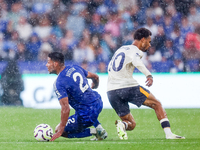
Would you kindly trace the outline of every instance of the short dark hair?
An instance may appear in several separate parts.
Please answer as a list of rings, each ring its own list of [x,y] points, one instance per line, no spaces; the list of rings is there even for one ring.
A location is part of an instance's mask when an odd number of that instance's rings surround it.
[[[52,61],[56,61],[64,64],[64,55],[62,53],[58,52],[51,52],[53,53],[49,53],[48,56]]]
[[[134,40],[141,40],[143,38],[147,38],[152,35],[151,31],[145,28],[140,28],[136,30],[134,34]]]

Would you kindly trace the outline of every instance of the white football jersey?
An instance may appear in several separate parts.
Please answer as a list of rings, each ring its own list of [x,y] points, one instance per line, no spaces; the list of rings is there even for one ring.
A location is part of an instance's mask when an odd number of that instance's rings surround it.
[[[146,76],[151,75],[151,74],[147,68],[146,68],[141,59],[143,55],[143,52],[133,45],[126,45],[128,46],[123,46],[118,49],[113,56],[108,66],[108,76],[107,91],[124,88],[130,87],[137,86],[139,85],[137,81],[133,78],[133,72],[135,68],[135,67]]]

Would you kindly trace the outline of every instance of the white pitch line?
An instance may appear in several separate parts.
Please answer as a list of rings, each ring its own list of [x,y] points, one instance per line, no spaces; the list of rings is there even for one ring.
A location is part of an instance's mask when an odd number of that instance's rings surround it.
[[[186,142],[182,141],[176,142],[172,141],[174,142],[164,141],[160,142],[162,141],[151,142],[133,142],[135,141],[131,142],[119,142],[121,141],[115,142],[106,142],[108,141],[102,142],[104,141],[100,142],[99,141],[95,142],[91,142],[87,141],[89,142],[70,142],[71,143],[86,144],[86,143],[89,144],[89,143],[94,144],[107,144],[105,143],[112,144],[136,144],[147,143],[151,144],[149,143],[158,143],[162,144],[161,143],[163,144],[168,143],[173,144],[188,143],[193,144],[200,143],[200,142]],[[0,142],[2,144],[13,144],[11,143],[15,144],[32,143],[36,144],[37,143],[37,144],[42,143],[48,143],[50,144],[57,143],[59,142]],[[65,143],[68,144],[69,142],[69,141],[63,142],[63,141],[58,143]]]

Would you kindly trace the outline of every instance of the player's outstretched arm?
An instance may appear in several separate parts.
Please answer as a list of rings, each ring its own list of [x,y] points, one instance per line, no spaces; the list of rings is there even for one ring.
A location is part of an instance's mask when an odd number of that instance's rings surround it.
[[[67,123],[70,112],[69,102],[68,101],[68,97],[66,97],[61,99],[60,98],[61,112],[61,121],[57,128],[57,132],[55,133],[50,141],[53,141],[61,136],[64,131],[66,124]]]
[[[88,71],[88,73],[87,78],[92,79],[93,82],[91,88],[94,89],[98,88],[99,84],[99,76],[97,74],[93,73],[92,73]]]

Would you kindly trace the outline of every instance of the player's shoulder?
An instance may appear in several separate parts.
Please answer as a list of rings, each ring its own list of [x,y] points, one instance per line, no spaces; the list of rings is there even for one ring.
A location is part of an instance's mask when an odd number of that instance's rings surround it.
[[[57,78],[57,82],[60,82],[65,81],[69,76],[70,78],[70,74],[76,69],[71,66],[66,66],[59,74]]]
[[[118,54],[122,52],[125,53],[126,58],[127,57],[131,57],[132,59],[133,55],[135,55],[137,52],[140,56],[141,55],[140,50],[134,45],[125,45],[121,47],[118,49],[117,55]]]
[[[56,87],[62,87],[68,85],[70,85],[72,78],[71,80],[70,74],[67,70],[67,68],[65,68],[58,76],[55,82]],[[72,72],[71,70],[70,72]]]
[[[78,70],[82,68],[82,67],[76,64],[74,64],[66,66],[66,70],[68,71],[69,70]]]
[[[123,49],[127,49],[126,52],[126,57],[130,57],[131,59],[135,59],[135,57],[143,58],[141,57],[143,57],[143,53],[137,46],[133,45],[128,45],[123,47],[125,48]]]
[[[118,49],[119,51],[130,52],[138,51],[139,49],[134,45],[124,45],[122,46]]]
[[[139,48],[137,46],[133,45],[131,45],[131,47],[133,51],[137,51],[138,52],[139,51],[140,52]]]
[[[79,68],[80,70],[80,66],[73,64],[74,65],[70,65],[66,66],[64,70],[63,69],[64,75],[65,73],[68,77],[69,75],[69,74],[73,73],[73,72],[78,70]]]
[[[81,66],[74,64],[72,65],[66,66],[65,68],[60,74],[61,77],[59,78],[67,78],[70,77],[68,78],[72,77],[75,72],[81,73],[81,75],[84,71],[82,70],[84,70]]]
[[[130,45],[131,52],[139,56],[141,56],[143,53],[138,47],[134,45]]]

